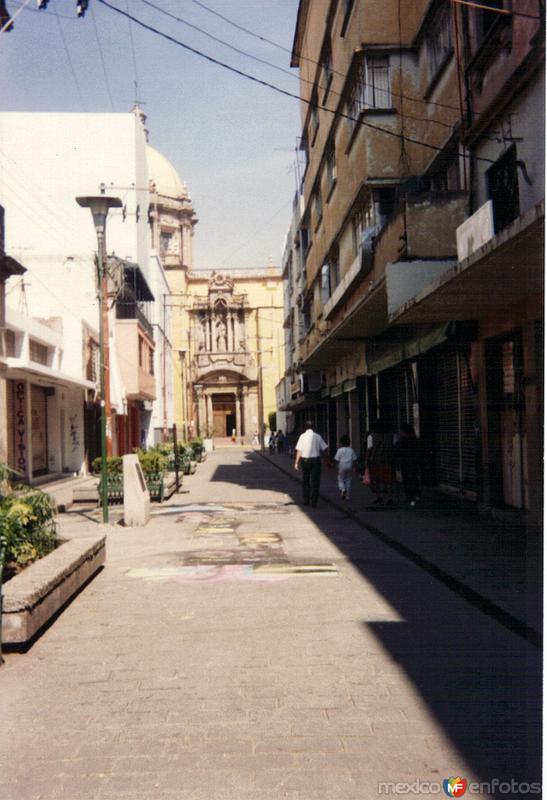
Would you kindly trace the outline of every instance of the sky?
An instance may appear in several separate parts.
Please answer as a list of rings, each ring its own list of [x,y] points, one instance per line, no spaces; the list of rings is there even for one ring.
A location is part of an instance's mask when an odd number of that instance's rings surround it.
[[[257,268],[280,264],[296,186],[295,163],[300,125],[299,102],[212,63],[142,27],[97,0],[91,0],[84,18],[76,17],[76,0],[50,0],[45,10],[37,11],[37,0],[30,0],[15,20],[12,32],[0,34],[0,111],[125,112],[133,108],[136,98],[146,114],[151,144],[166,156],[187,184],[199,222],[194,235],[194,265],[196,269]],[[201,52],[293,94],[299,94],[298,71],[289,67],[299,0],[106,0],[109,4]],[[12,18],[26,0],[5,0]],[[275,43],[279,48],[232,26],[231,22]],[[213,36],[244,52],[240,53],[209,37]],[[250,56],[273,63],[278,69],[255,61]],[[185,25],[157,9],[185,20]]]

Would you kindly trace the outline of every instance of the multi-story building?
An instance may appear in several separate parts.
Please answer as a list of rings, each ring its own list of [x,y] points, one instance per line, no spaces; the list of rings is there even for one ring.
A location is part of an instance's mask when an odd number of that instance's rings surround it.
[[[122,114],[2,113],[0,124],[1,196],[9,221],[5,235],[9,251],[25,262],[27,271],[22,279],[10,279],[6,303],[7,347],[7,424],[11,431],[7,456],[12,463],[15,458],[14,443],[20,439],[26,455],[18,464],[29,481],[44,475],[84,471],[100,452],[98,374],[99,322],[95,258],[97,239],[90,212],[76,204],[76,197],[102,194],[120,197],[123,207],[110,211],[106,228],[109,335],[107,342],[109,355],[108,378],[111,408],[108,421],[108,436],[113,454],[129,452],[144,444],[152,444],[172,425],[171,366],[169,316],[165,311],[168,287],[160,260],[151,255],[148,211],[150,201],[146,133],[140,112]]]
[[[350,432],[355,449],[364,449],[365,435],[379,417],[396,432],[404,421],[413,423],[426,451],[424,477],[427,483],[476,498],[485,504],[538,508],[540,435],[537,423],[542,307],[541,295],[543,195],[543,122],[543,45],[541,35],[541,4],[535,0],[488,2],[489,9],[440,0],[425,0],[404,6],[373,1],[300,1],[291,63],[300,69],[302,108],[302,146],[307,163],[302,186],[304,199],[299,244],[304,258],[305,288],[292,305],[302,311],[300,354],[304,376],[312,377],[313,395],[301,394],[297,422],[310,415],[334,448],[341,433]]]

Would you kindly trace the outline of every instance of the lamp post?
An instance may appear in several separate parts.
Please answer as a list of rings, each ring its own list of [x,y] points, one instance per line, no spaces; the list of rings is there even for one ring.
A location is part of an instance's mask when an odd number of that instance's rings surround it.
[[[110,208],[123,206],[121,200],[117,198],[101,195],[97,196],[76,197],[76,201],[79,205],[90,209],[92,215],[97,237],[98,249],[99,348],[100,364],[101,424],[101,496],[103,523],[108,523],[107,455],[111,455],[111,425],[110,392],[109,356],[108,345],[108,314],[105,234],[106,220]]]
[[[200,406],[202,394],[203,386],[200,384],[194,384],[194,390],[197,398],[196,411],[197,421],[196,419],[197,425],[197,429],[196,434],[199,438],[201,435]]]

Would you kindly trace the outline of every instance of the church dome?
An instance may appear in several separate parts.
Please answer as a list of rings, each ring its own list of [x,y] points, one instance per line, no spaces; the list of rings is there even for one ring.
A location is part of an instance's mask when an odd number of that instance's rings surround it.
[[[182,198],[186,198],[188,194],[186,188],[172,164],[158,151],[149,145],[147,145],[147,157],[148,173],[150,182],[154,184],[156,192],[161,195],[177,199]]]

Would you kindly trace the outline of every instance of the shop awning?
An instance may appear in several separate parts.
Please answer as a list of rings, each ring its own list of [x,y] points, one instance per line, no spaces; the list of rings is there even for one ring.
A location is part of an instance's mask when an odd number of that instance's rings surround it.
[[[441,344],[448,339],[452,324],[448,322],[433,325],[423,326],[411,338],[404,340],[376,342],[372,340],[366,345],[366,358],[367,374],[372,375],[379,373],[404,361],[418,356]]]

